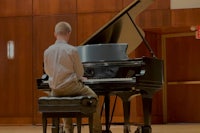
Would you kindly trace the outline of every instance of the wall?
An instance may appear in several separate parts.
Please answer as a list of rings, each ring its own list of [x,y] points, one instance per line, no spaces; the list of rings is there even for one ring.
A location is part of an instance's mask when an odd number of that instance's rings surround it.
[[[37,98],[45,94],[37,90],[36,83],[36,78],[40,78],[42,74],[42,64],[43,52],[50,44],[54,43],[53,28],[56,23],[61,20],[69,21],[72,24],[73,30],[72,36],[70,42],[72,44],[77,45],[88,37],[123,8],[127,6],[132,0],[103,0],[99,1],[95,0],[52,0],[0,0],[0,50],[1,60],[0,71],[1,75],[0,86],[1,95],[0,98],[0,105],[2,106],[0,110],[0,124],[34,124],[40,122],[40,115],[37,109]],[[173,26],[196,25],[200,23],[200,19],[198,16],[200,9],[190,9],[170,10],[170,5],[169,0],[155,0],[154,4],[149,7],[148,9],[143,12],[136,18],[137,24],[143,28],[147,28],[169,26]],[[9,40],[14,40],[16,45],[16,55],[14,60],[8,60],[6,56],[6,45]],[[140,107],[136,109],[140,111]]]

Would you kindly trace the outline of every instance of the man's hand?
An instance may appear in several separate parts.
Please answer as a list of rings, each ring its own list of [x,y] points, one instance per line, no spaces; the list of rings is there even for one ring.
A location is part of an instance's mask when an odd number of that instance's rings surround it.
[[[81,77],[81,81],[83,81],[87,80],[87,77]]]

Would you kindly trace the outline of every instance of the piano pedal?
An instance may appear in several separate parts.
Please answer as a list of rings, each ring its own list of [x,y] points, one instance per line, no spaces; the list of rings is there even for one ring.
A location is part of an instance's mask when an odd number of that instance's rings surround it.
[[[152,133],[152,130],[150,126],[140,126],[136,129],[135,133]]]
[[[112,133],[109,129],[109,132],[106,131],[108,130],[102,130],[102,133]]]

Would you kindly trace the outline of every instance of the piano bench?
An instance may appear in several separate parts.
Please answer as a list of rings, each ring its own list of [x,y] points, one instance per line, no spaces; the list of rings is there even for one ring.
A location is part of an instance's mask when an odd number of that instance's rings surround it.
[[[38,99],[39,111],[40,112],[42,113],[42,117],[43,133],[46,133],[47,127],[47,118],[52,118],[52,133],[61,133],[62,131],[58,128],[60,128],[59,124],[60,120],[60,118],[76,118],[77,120],[77,132],[80,133],[81,133],[81,120],[83,117],[87,117],[89,120],[89,127],[90,133],[92,133],[93,121],[93,113],[96,112],[97,100],[96,98],[92,97],[85,96],[67,97],[57,97],[43,96]]]

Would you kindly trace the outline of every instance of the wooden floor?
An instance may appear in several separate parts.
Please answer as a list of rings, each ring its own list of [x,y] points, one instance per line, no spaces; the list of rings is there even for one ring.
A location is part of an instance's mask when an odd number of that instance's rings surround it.
[[[200,133],[200,123],[196,123],[194,124],[172,124],[156,125],[152,125],[152,133]],[[0,126],[0,133],[42,133],[42,127],[40,126]],[[112,125],[111,128],[112,133],[123,133],[123,129],[121,125],[120,126]],[[82,126],[82,133],[88,133],[88,126]],[[135,133],[134,132],[136,128],[135,126],[131,126],[131,133]],[[48,128],[48,132],[46,133],[51,133],[50,126]],[[75,127],[74,133],[77,133]]]

